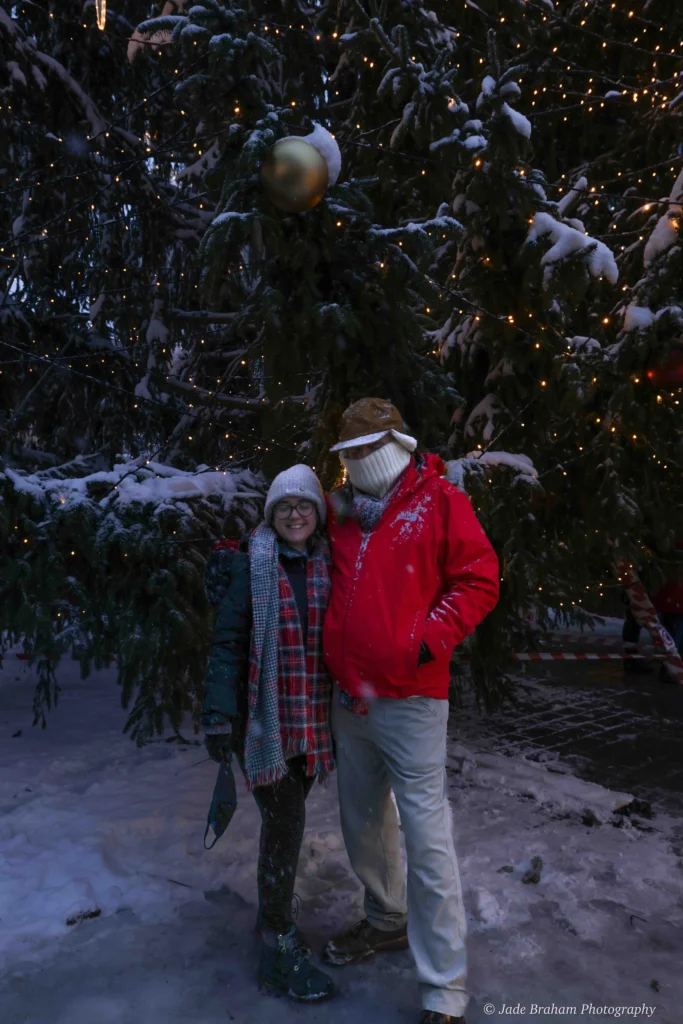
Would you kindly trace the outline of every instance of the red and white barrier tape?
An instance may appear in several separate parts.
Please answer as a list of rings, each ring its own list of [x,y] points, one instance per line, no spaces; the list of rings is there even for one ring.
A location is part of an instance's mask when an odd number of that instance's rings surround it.
[[[577,652],[514,652],[509,656],[516,662],[561,662],[598,661],[623,661],[627,660],[658,661],[666,662],[670,667],[672,659],[668,653],[639,654],[624,653]],[[469,655],[461,654],[454,654],[453,661],[467,662],[471,660]],[[17,658],[25,661],[30,660],[30,655],[18,653]],[[54,655],[48,655],[49,660],[57,660],[58,656]],[[0,654],[0,666],[3,659]]]
[[[612,653],[580,652],[516,652],[510,655],[514,660],[523,661],[551,661],[600,660],[670,660],[670,655],[662,653],[654,654]],[[454,654],[453,660],[469,661],[471,656],[462,654]],[[17,652],[16,657],[24,661],[30,660],[30,655]],[[58,660],[58,655],[47,655],[48,660]],[[2,655],[0,655],[0,661],[2,661]]]
[[[634,660],[667,659],[669,655],[663,654],[646,655],[625,653],[610,653],[578,652],[568,653],[531,652],[527,653],[517,653],[513,655],[514,660],[525,661],[539,660],[544,661],[550,661],[599,660]]]
[[[517,652],[510,655],[516,661],[556,661],[611,660],[669,660],[669,654],[656,654],[648,655],[624,653],[564,652],[551,653],[547,652]],[[454,660],[469,661],[470,657],[466,655],[455,654]]]
[[[655,647],[667,652],[666,667],[667,671],[678,683],[683,684],[683,662],[673,639],[660,622],[658,615],[635,570],[629,563],[622,560],[614,563],[613,570],[626,589],[632,613],[637,623],[648,631]]]

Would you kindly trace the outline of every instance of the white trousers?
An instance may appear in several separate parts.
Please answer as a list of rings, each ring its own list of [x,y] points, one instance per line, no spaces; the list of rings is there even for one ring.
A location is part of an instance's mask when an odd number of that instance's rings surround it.
[[[336,744],[339,797],[343,836],[352,867],[365,888],[365,914],[375,927],[391,931],[407,922],[409,945],[415,961],[423,1008],[454,1016],[463,1015],[466,1005],[466,923],[446,785],[445,757],[448,701],[424,697],[373,699],[367,716],[358,716],[340,705],[336,686],[332,706],[332,729]],[[405,838],[408,865],[407,892],[401,858],[399,824],[391,794],[393,789]]]

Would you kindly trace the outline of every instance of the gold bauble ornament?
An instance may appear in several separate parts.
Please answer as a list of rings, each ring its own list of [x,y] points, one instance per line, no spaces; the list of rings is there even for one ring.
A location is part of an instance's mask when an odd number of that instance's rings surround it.
[[[272,203],[281,210],[292,213],[310,210],[319,203],[324,196],[328,186],[329,175],[327,162],[316,148],[298,138],[284,138],[277,141],[261,166],[261,177],[265,192]]]

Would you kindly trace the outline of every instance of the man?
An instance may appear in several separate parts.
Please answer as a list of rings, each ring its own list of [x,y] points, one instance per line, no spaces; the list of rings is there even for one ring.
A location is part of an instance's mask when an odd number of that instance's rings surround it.
[[[385,399],[363,398],[344,412],[339,444],[334,445],[348,474],[348,482],[328,497],[332,568],[332,595],[324,626],[323,654],[335,684],[331,725],[336,743],[342,829],[351,864],[365,888],[365,918],[326,945],[325,960],[340,965],[359,961],[377,952],[410,948],[415,959],[423,1006],[420,1024],[463,1024],[466,1002],[465,918],[446,787],[445,759],[450,659],[454,649],[497,603],[499,582],[497,558],[475,516],[468,498],[443,477],[444,465],[440,457],[415,453],[417,441],[406,433],[398,410]],[[407,895],[402,865],[396,804],[405,838],[408,864]]]

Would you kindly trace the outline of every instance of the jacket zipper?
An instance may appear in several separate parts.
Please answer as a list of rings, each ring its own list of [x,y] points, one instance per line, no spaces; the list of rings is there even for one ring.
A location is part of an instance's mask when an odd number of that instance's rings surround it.
[[[359,576],[362,562],[370,542],[371,535],[373,531],[369,531],[363,534],[359,550],[356,559],[353,584],[347,604],[342,633],[342,663],[345,663],[346,651],[346,643],[348,627],[348,622]]]

